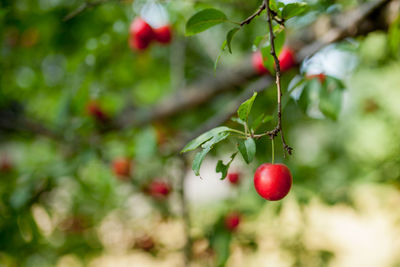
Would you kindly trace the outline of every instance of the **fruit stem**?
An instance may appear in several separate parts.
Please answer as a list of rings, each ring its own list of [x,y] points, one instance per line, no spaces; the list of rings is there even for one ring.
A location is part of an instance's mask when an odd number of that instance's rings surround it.
[[[271,138],[271,142],[272,156],[272,164],[274,164],[275,158],[274,157],[275,153],[274,142],[274,138]]]

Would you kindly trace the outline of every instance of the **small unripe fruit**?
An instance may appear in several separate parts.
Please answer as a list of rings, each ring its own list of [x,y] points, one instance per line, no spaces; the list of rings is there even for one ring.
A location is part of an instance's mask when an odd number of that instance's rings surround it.
[[[228,174],[228,179],[231,184],[237,185],[239,182],[239,175],[240,177],[239,173],[235,172],[231,173]]]
[[[168,196],[171,190],[170,185],[163,181],[158,180],[154,180],[154,182],[153,180],[149,186],[148,191],[148,192],[151,196],[157,199],[162,199]]]
[[[283,73],[284,72],[290,69],[296,65],[295,61],[294,52],[290,49],[287,47],[283,47],[281,52],[279,55],[278,60],[279,58],[280,69]]]
[[[258,167],[254,175],[254,185],[256,190],[260,196],[267,200],[274,201],[279,200],[283,198],[287,195],[290,190],[292,183],[292,176],[289,169],[285,165],[281,164],[274,164],[264,163]]]
[[[129,177],[131,173],[131,161],[127,158],[118,158],[113,161],[112,166],[113,172],[116,176],[120,178],[124,178],[124,179]]]
[[[130,27],[130,31],[129,44],[131,49],[141,51],[146,49],[154,38],[154,32],[152,28],[147,22],[140,18],[136,18],[131,24]]]
[[[98,121],[101,122],[105,122],[108,120],[108,116],[106,114],[102,109],[99,104],[95,101],[90,101],[87,105],[86,107],[88,114]]]
[[[258,52],[254,52],[252,56],[252,65],[255,70],[259,75],[268,74],[270,74],[269,73],[268,69],[264,66],[262,54],[260,51],[256,51]]]
[[[155,39],[160,43],[163,44],[169,44],[172,38],[172,33],[170,25],[166,25],[155,29],[154,31],[155,35]]]
[[[321,74],[306,75],[306,79],[309,80],[316,78],[318,78],[321,84],[323,84],[325,82],[326,76],[324,73],[319,73]]]
[[[229,231],[235,231],[238,227],[240,223],[240,214],[236,212],[231,212],[233,213],[229,213],[225,218],[225,222],[224,220],[225,226]]]

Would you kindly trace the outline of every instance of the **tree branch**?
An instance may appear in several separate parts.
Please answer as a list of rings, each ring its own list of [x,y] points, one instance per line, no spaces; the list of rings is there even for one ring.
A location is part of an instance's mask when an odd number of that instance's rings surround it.
[[[65,16],[63,19],[64,22],[69,20],[77,16],[83,12],[87,9],[92,8],[96,6],[100,5],[109,1],[111,0],[98,0],[96,1],[86,1],[77,8]]]
[[[241,22],[240,25],[241,26],[246,25],[244,24],[249,24],[256,16],[260,15],[262,11],[266,8],[266,6],[265,2],[263,2],[256,12],[246,19]]]
[[[264,4],[266,5],[267,9],[267,19],[268,23],[269,33],[271,48],[270,52],[274,59],[275,65],[275,74],[277,90],[277,104],[278,108],[277,113],[278,120],[277,125],[275,129],[271,131],[270,135],[271,139],[275,137],[277,133],[280,133],[284,149],[288,154],[292,154],[292,148],[286,144],[282,127],[282,123],[281,121],[282,115],[281,100],[282,94],[280,78],[281,78],[280,64],[276,53],[275,46],[275,36],[273,32],[272,20],[271,11],[269,4],[269,0],[264,0]]]

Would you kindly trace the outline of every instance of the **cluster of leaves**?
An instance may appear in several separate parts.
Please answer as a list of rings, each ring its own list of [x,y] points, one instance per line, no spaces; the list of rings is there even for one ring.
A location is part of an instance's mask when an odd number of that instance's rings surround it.
[[[237,151],[232,154],[228,163],[224,164],[222,160],[218,161],[216,168],[216,172],[220,172],[222,176],[221,179],[225,178],[230,165],[239,151],[240,153],[247,164],[253,161],[256,151],[256,145],[253,137],[256,129],[263,123],[268,122],[271,118],[271,116],[260,115],[253,123],[249,125],[248,120],[252,107],[258,93],[254,93],[252,97],[241,104],[237,111],[238,118],[234,118],[234,121],[244,126],[244,131],[240,131],[235,129],[224,126],[217,127],[201,135],[187,144],[182,150],[181,153],[189,152],[201,146],[202,150],[196,154],[192,164],[192,168],[196,175],[200,175],[199,171],[204,158],[209,151],[218,143],[232,135],[237,138]]]
[[[197,34],[222,23],[228,23],[237,25],[227,32],[225,40],[221,46],[221,52],[227,48],[228,52],[232,54],[232,41],[235,35],[241,28],[247,24],[242,24],[228,19],[225,13],[219,10],[212,8],[209,8],[202,10],[192,16],[186,23],[186,35],[189,36]],[[271,9],[274,13],[275,18],[282,23],[274,26],[274,33],[276,37],[275,44],[277,55],[280,52],[283,46],[285,38],[283,22],[296,16],[300,16],[306,12],[309,6],[304,2],[298,2],[285,4],[281,2],[273,0],[270,4],[271,5]],[[261,51],[263,56],[264,64],[272,73],[274,69],[273,59],[270,53],[270,43],[268,35],[256,36],[253,45],[258,48],[262,42],[263,43]],[[216,68],[221,55],[221,53],[217,58],[214,65],[214,69]],[[264,7],[263,11],[259,14],[260,16],[264,15],[266,9]]]

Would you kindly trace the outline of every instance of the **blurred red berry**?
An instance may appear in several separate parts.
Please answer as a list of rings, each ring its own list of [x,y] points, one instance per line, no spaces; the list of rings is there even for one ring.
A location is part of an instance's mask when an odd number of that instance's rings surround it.
[[[90,101],[87,105],[86,107],[88,114],[98,121],[101,122],[105,122],[108,120],[108,116],[106,114],[102,109],[99,104],[95,101]]]
[[[122,178],[126,178],[130,176],[131,172],[131,162],[128,158],[122,157],[124,158],[118,158],[113,161],[112,166],[113,172],[117,177]]]
[[[262,55],[260,51],[256,51],[258,52],[254,52],[252,56],[252,65],[254,69],[259,75],[268,74],[270,74],[269,73],[268,69],[264,66],[263,59]]]
[[[228,174],[228,179],[230,183],[235,185],[239,183],[239,173],[235,172],[231,173]]]
[[[233,213],[229,213],[225,218],[225,227],[230,231],[235,231],[238,227],[240,223],[240,214],[236,212],[231,212]]]
[[[170,186],[166,182],[158,180],[154,180],[156,181],[152,181],[150,185],[149,184],[148,192],[151,196],[157,199],[162,199],[168,196],[171,190]]]
[[[137,50],[141,51],[146,49],[154,38],[155,38],[155,35],[153,30],[151,26],[145,21],[141,18],[140,17],[135,19],[134,19],[130,26],[130,30],[129,43],[131,49],[133,50]]]
[[[287,47],[283,47],[281,52],[279,55],[278,60],[279,58],[280,69],[283,73],[284,72],[290,69],[296,65],[295,61],[294,52],[290,49]]]
[[[155,245],[154,241],[152,237],[146,234],[144,235],[139,237],[135,239],[135,247],[141,249],[145,251],[149,251],[153,249],[155,246]]]
[[[154,31],[155,33],[155,38],[159,43],[166,44],[170,43],[170,42],[172,38],[172,33],[170,25],[166,25],[155,29]]]
[[[13,167],[13,166],[10,160],[7,156],[2,156],[0,160],[0,172],[5,173],[7,173],[11,171]]]

